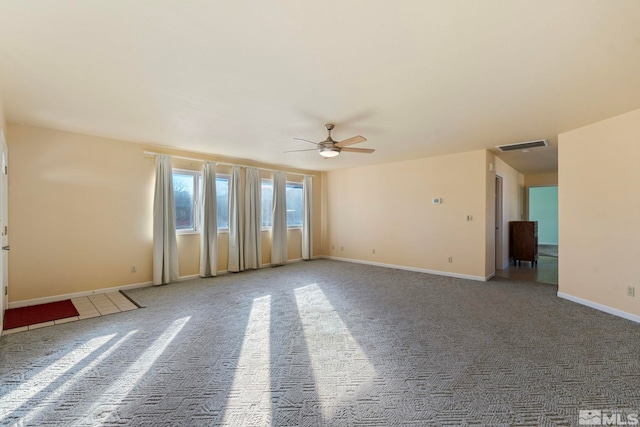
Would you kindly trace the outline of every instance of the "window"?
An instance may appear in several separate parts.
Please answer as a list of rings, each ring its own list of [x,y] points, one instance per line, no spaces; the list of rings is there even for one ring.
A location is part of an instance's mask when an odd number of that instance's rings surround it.
[[[286,183],[286,207],[287,227],[302,227],[303,223],[303,211],[304,207],[303,196],[303,186],[299,183]]]
[[[173,175],[174,195],[176,211],[176,230],[179,234],[200,232],[202,220],[201,216],[202,198],[202,175],[200,172],[180,170],[174,170]],[[228,230],[229,198],[229,176],[216,176],[218,230]]]
[[[261,220],[263,228],[267,228],[272,226],[272,214],[273,192],[273,181],[269,180],[263,179],[261,188],[262,204],[262,211]]]
[[[286,217],[288,227],[302,227],[304,203],[303,202],[303,189],[301,183],[288,183],[286,185],[286,204],[287,208]],[[268,228],[272,226],[273,180],[262,179],[262,228]]]
[[[216,175],[216,185],[217,207],[217,218],[218,230],[228,230],[229,224],[229,183],[230,179],[229,176],[220,176]]]
[[[173,177],[174,194],[176,217],[176,230],[179,232],[199,231],[197,214],[198,210],[197,205],[200,198],[199,195],[200,191],[198,186],[201,182],[201,177],[198,181],[198,172],[184,171],[175,172],[174,170]]]

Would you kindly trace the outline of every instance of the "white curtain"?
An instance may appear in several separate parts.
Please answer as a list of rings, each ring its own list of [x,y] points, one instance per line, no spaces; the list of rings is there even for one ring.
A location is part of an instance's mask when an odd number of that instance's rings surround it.
[[[216,164],[213,162],[206,162],[203,164],[202,177],[202,183],[203,187],[202,192],[202,226],[199,275],[202,277],[216,276],[218,271],[217,210],[216,177]]]
[[[246,182],[245,187],[245,237],[244,241],[245,267],[248,269],[257,269],[261,267],[262,258],[261,253],[261,209],[262,205],[261,198],[261,182],[259,170],[255,168],[247,168],[245,178]]]
[[[175,206],[171,160],[171,156],[157,154],[156,159],[156,177],[154,199],[153,222],[153,281],[154,285],[166,284],[177,280],[179,276],[178,267],[178,260],[175,218]]]
[[[304,200],[303,210],[302,245],[302,258],[309,261],[312,257],[312,177],[305,174],[303,182],[303,202]]]
[[[283,172],[274,172],[272,220],[271,265],[281,265],[287,262],[288,258],[287,235],[286,212],[286,174]]]
[[[232,171],[230,182],[229,201],[229,217],[228,272],[239,272],[244,270],[243,231],[242,201],[241,178],[240,166],[234,165]]]

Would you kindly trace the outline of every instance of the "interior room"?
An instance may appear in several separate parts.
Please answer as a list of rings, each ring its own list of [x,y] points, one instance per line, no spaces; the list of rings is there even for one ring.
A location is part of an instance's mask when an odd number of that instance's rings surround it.
[[[0,424],[23,425],[610,425],[633,421],[639,415],[640,280],[635,263],[640,256],[637,220],[640,204],[640,4],[636,0],[490,1],[368,2],[219,2],[63,0],[54,2],[0,1],[0,229],[2,241],[0,256]]]

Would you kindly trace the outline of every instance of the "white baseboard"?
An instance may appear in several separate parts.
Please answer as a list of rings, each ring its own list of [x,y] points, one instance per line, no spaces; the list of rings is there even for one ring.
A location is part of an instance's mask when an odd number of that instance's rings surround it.
[[[113,292],[117,292],[121,290],[126,290],[145,287],[152,286],[153,282],[145,282],[141,283],[119,286],[115,287],[98,289],[73,293],[57,295],[33,299],[10,302],[7,308],[17,308],[48,303],[52,302],[61,301],[68,299],[83,297],[96,294],[100,294]]]
[[[278,266],[285,265],[290,263],[294,263],[303,261],[303,259],[301,258],[296,258],[298,259],[293,259],[287,260],[287,262],[283,264],[279,264]],[[268,268],[274,266],[270,263],[264,263],[266,264],[261,264],[261,267],[259,268]],[[250,270],[252,269],[247,269],[244,271]],[[316,257],[312,258],[315,259],[316,259]],[[317,258],[321,258],[323,257],[319,257]]]
[[[180,276],[177,281],[177,282],[181,282],[189,280],[201,278],[200,277],[198,274],[194,274],[196,275]],[[225,271],[223,272],[218,272],[218,274],[224,274],[227,272]]]
[[[556,296],[597,310],[605,312],[609,314],[627,319],[640,324],[640,316],[629,313],[588,300],[578,297],[560,292],[558,292]]]
[[[177,282],[180,282],[195,279],[201,278],[198,273],[194,275],[180,276]],[[211,276],[214,277],[229,274],[229,270],[221,270],[217,272],[216,276]],[[287,261],[287,263],[281,265],[285,265],[289,263],[294,263],[303,261],[302,257],[297,259],[292,259]],[[268,268],[273,266],[270,262],[265,264],[261,264],[260,268]],[[251,268],[246,268],[240,272],[256,270]]]
[[[354,259],[331,256],[322,256],[322,258],[346,262],[376,266],[397,269],[416,272],[425,273],[443,276],[480,281],[487,281],[495,275],[493,274],[486,277],[470,275],[434,270],[406,266],[376,262]]]
[[[35,305],[98,294],[113,292],[144,287],[153,286],[153,281],[140,283],[78,292],[25,300],[10,302],[7,308],[17,308]],[[480,281],[487,281],[496,275],[492,274],[486,277],[467,275],[412,267],[346,258],[318,255],[311,259],[330,259],[339,261],[370,265],[438,275]],[[179,277],[178,282],[201,278],[198,274]],[[288,263],[302,262],[302,258],[288,260]],[[227,270],[221,270],[217,275],[229,274]],[[261,268],[271,267],[271,264],[262,264]]]

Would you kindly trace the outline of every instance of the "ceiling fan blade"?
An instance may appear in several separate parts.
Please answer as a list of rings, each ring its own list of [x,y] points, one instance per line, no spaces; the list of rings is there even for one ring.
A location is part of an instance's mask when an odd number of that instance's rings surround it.
[[[374,152],[375,150],[374,149],[354,148],[344,147],[346,148],[341,148],[341,152],[345,152],[364,153],[369,154]]]
[[[310,149],[294,150],[284,151],[283,153],[301,152],[306,151],[317,151],[317,149],[313,148],[315,149]]]
[[[335,144],[335,146],[340,148],[359,143],[367,141],[365,137],[358,135],[339,142]]]
[[[310,141],[305,139],[299,138],[294,138],[292,139],[296,140],[309,143],[316,145],[318,144],[315,142]]]

